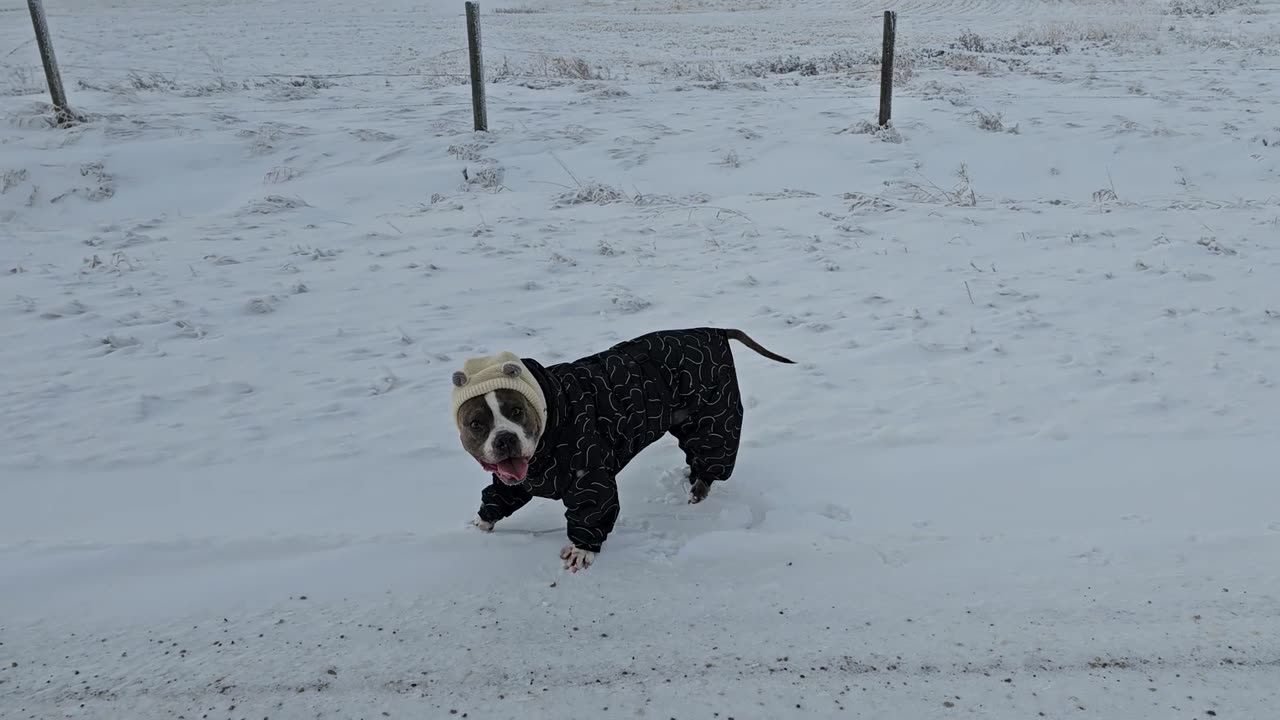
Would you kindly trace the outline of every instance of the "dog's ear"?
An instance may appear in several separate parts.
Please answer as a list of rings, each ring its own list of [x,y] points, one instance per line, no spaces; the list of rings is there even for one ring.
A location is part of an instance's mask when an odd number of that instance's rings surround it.
[[[452,379],[453,386],[460,387],[465,386],[468,381],[467,375],[461,371],[453,372]]]
[[[511,377],[515,377],[519,376],[522,370],[519,364],[512,362],[507,362],[502,366],[502,371],[505,376]]]

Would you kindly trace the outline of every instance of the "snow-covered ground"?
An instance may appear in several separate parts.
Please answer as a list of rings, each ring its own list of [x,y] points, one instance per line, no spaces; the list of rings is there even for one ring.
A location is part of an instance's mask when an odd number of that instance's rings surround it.
[[[1280,3],[1225,0],[903,0],[894,131],[874,133],[881,5],[858,0],[543,2],[483,5],[491,133],[471,133],[461,2],[46,1],[71,99],[91,121],[69,130],[51,129],[24,2],[0,3],[0,718],[790,718],[1274,718],[1280,709],[1280,487],[1275,483],[1280,406]],[[507,349],[548,361],[572,359],[649,330],[709,324],[739,327],[801,364],[780,366],[738,349],[748,415],[738,473],[700,506],[685,505],[675,442],[654,445],[621,475],[622,519],[594,566],[575,576],[561,571],[562,507],[538,500],[487,535],[466,528],[487,477],[461,449],[449,412],[449,376],[467,356]]]

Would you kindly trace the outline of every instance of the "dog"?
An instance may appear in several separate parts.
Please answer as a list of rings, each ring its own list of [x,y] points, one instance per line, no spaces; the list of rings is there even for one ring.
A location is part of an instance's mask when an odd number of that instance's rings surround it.
[[[470,359],[452,377],[453,412],[463,447],[493,478],[481,494],[481,506],[471,525],[487,532],[537,496],[564,502],[568,543],[559,554],[565,568],[574,573],[591,565],[613,527],[620,510],[615,477],[639,452],[670,432],[686,456],[690,486],[689,503],[704,501],[714,483],[728,480],[735,467],[744,413],[730,343],[731,339],[776,362],[794,364],[792,360],[767,350],[740,330],[708,327],[652,332],[574,361],[546,366],[508,352]]]

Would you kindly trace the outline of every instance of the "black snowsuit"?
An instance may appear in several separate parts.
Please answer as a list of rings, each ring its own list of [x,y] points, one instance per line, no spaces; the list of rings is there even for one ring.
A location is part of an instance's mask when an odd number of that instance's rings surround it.
[[[536,496],[561,500],[565,503],[568,539],[579,548],[597,553],[616,522],[619,510],[616,475],[643,449],[670,432],[686,455],[692,481],[713,482],[727,480],[732,473],[739,445],[743,411],[729,339],[722,329],[702,328],[651,333],[616,345],[603,352],[574,361],[544,367],[532,359],[521,359],[540,384],[548,403],[546,429],[531,461],[525,483],[507,486],[496,477],[483,491],[479,518],[492,523],[511,515]]]

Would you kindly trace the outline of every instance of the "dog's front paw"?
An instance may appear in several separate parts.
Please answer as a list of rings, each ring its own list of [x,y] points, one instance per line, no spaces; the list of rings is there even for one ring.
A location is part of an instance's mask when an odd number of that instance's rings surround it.
[[[477,514],[470,522],[471,526],[485,532],[491,532],[494,527],[494,523],[489,522],[482,519]]]
[[[698,478],[691,483],[689,499],[688,502],[692,504],[700,503],[708,497],[710,490],[710,484]]]
[[[593,563],[596,553],[581,549],[571,544],[566,546],[561,550],[560,557],[564,562],[564,568],[575,573],[588,567]]]

